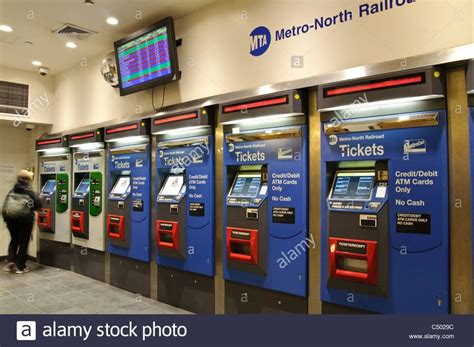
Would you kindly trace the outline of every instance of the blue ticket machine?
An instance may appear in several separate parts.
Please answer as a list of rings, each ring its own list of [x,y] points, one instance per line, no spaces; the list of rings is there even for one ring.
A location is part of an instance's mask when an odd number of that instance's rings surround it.
[[[322,112],[321,144],[322,181],[322,219],[321,230],[322,274],[321,297],[324,312],[345,312],[366,311],[384,313],[449,313],[449,232],[447,126],[444,93],[444,73],[435,66],[420,69],[325,85],[318,87],[318,105]]]
[[[197,313],[214,313],[214,218],[214,151],[213,120],[212,109],[200,108],[178,112],[161,114],[152,119],[152,131],[154,135],[154,148],[155,154],[154,177],[155,200],[154,223],[156,258],[158,265],[158,300]]]
[[[46,265],[60,268],[70,270],[71,266],[71,233],[69,227],[71,207],[70,204],[71,193],[70,189],[71,179],[71,155],[67,136],[60,136],[56,137],[50,136],[36,140],[36,150],[38,153],[38,167],[39,174],[38,181],[39,185],[38,189],[41,194],[42,207],[38,212],[38,216],[37,221],[39,233],[39,262]]]
[[[309,248],[316,246],[308,232],[308,188],[307,173],[308,169],[307,152],[308,143],[304,94],[298,91],[290,91],[247,99],[220,105],[219,118],[224,130],[223,152],[224,162],[224,228],[223,233],[224,247],[225,309],[228,313],[285,312],[302,313],[307,311],[307,268]]]
[[[108,241],[108,249],[111,254],[110,269],[110,283],[117,287],[149,297],[150,293],[150,220],[151,209],[150,196],[150,170],[151,166],[150,153],[150,133],[149,120],[140,120],[116,126],[105,128],[105,140],[108,144],[108,183],[106,229]]]

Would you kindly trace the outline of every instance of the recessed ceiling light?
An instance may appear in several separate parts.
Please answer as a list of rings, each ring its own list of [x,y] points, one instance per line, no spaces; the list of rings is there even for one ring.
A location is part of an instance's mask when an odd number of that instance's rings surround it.
[[[33,42],[29,41],[24,41],[24,44],[29,45],[33,45]]]
[[[71,48],[75,48],[78,46],[73,42],[69,41],[66,43],[66,47]]]
[[[108,17],[106,21],[108,23],[106,24],[113,25],[117,25],[119,23],[118,19],[117,19],[113,17]]]
[[[39,61],[35,60],[31,62],[33,63],[32,64],[35,66],[40,66],[43,64]]]
[[[6,25],[0,25],[0,31],[7,32],[12,32],[12,28],[10,26]]]

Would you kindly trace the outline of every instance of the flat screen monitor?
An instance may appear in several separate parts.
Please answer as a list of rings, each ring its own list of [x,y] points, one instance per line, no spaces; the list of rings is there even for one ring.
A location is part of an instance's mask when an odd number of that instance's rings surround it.
[[[85,179],[82,179],[79,185],[76,189],[75,192],[78,193],[85,193],[89,192],[89,190],[90,182],[88,178],[83,178]]]
[[[359,200],[369,200],[371,196],[375,178],[375,171],[364,171],[362,172],[338,172],[333,185],[331,198],[336,199]]]
[[[51,179],[49,180],[47,180],[45,184],[43,186],[41,190],[42,193],[52,193],[54,192],[56,187],[56,183],[55,180]]]
[[[111,194],[118,195],[122,195],[128,193],[130,190],[130,176],[119,176],[115,184],[112,189]]]
[[[169,175],[166,179],[164,184],[161,189],[159,195],[166,196],[177,196],[180,192],[183,186],[184,182],[184,176],[182,175]]]
[[[178,63],[173,19],[170,16],[150,26],[138,31],[114,43],[116,60],[117,64],[120,91],[120,95],[126,95],[167,83],[180,78]]]
[[[261,181],[261,175],[259,171],[254,173],[238,173],[235,179],[232,187],[229,196],[233,197],[237,197],[254,198],[256,197],[260,189]]]

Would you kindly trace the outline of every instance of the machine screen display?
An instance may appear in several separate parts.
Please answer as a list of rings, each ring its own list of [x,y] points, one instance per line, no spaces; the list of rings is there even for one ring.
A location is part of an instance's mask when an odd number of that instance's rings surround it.
[[[260,173],[238,173],[230,193],[230,196],[235,197],[243,197],[252,198],[256,197],[260,189],[261,181],[261,177]]]
[[[76,190],[76,193],[87,193],[89,190],[89,179],[87,178],[83,178]]]
[[[338,172],[333,186],[331,198],[337,199],[360,200],[366,200],[370,199],[375,177],[375,172],[371,171],[365,172]]]
[[[130,183],[130,176],[120,176],[117,180],[113,188],[112,189],[111,194],[118,195],[122,195],[128,192],[129,191]]]
[[[180,192],[184,183],[184,176],[182,175],[171,175],[167,177],[165,182],[159,194],[159,195],[170,196],[177,196]]]
[[[41,191],[43,193],[52,193],[54,192],[56,187],[56,183],[55,180],[48,180],[44,185]]]

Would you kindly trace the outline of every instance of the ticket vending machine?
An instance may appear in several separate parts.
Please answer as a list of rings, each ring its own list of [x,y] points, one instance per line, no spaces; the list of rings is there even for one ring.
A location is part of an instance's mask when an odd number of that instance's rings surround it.
[[[105,280],[105,239],[104,232],[105,228],[104,195],[105,186],[104,182],[105,164],[104,133],[103,128],[90,131],[69,135],[69,144],[72,149],[73,163],[70,227],[72,235],[74,271],[81,274],[101,281]]]
[[[71,267],[71,235],[69,227],[70,209],[70,193],[71,156],[67,137],[45,137],[41,138],[36,141],[36,150],[38,153],[39,176],[38,181],[39,185],[38,189],[41,194],[42,206],[37,215],[37,221],[39,233],[39,262],[43,264],[69,270]]]
[[[177,112],[162,114],[152,119],[152,132],[154,136],[155,161],[154,166],[154,227],[156,258],[158,265],[158,300],[193,312],[211,314],[215,313],[214,288],[214,169],[214,151],[213,118],[212,109],[200,108]]]
[[[307,268],[309,248],[314,246],[314,241],[308,234],[308,202],[307,121],[304,96],[300,91],[287,91],[238,101],[221,105],[219,111],[219,119],[224,131],[224,204],[224,228],[223,232],[224,246],[225,310],[229,313],[284,312],[295,313],[307,313]]]
[[[105,128],[105,138],[108,148],[108,182],[106,210],[106,233],[108,241],[108,249],[111,254],[110,267],[110,284],[128,291],[150,297],[150,216],[151,212],[150,197],[150,131],[149,120],[139,120]]]
[[[318,86],[318,105],[322,113],[321,159],[322,167],[322,202],[321,247],[322,251],[321,294],[323,313],[365,311],[383,313],[449,313],[449,215],[446,102],[444,98],[444,73],[437,66]]]

